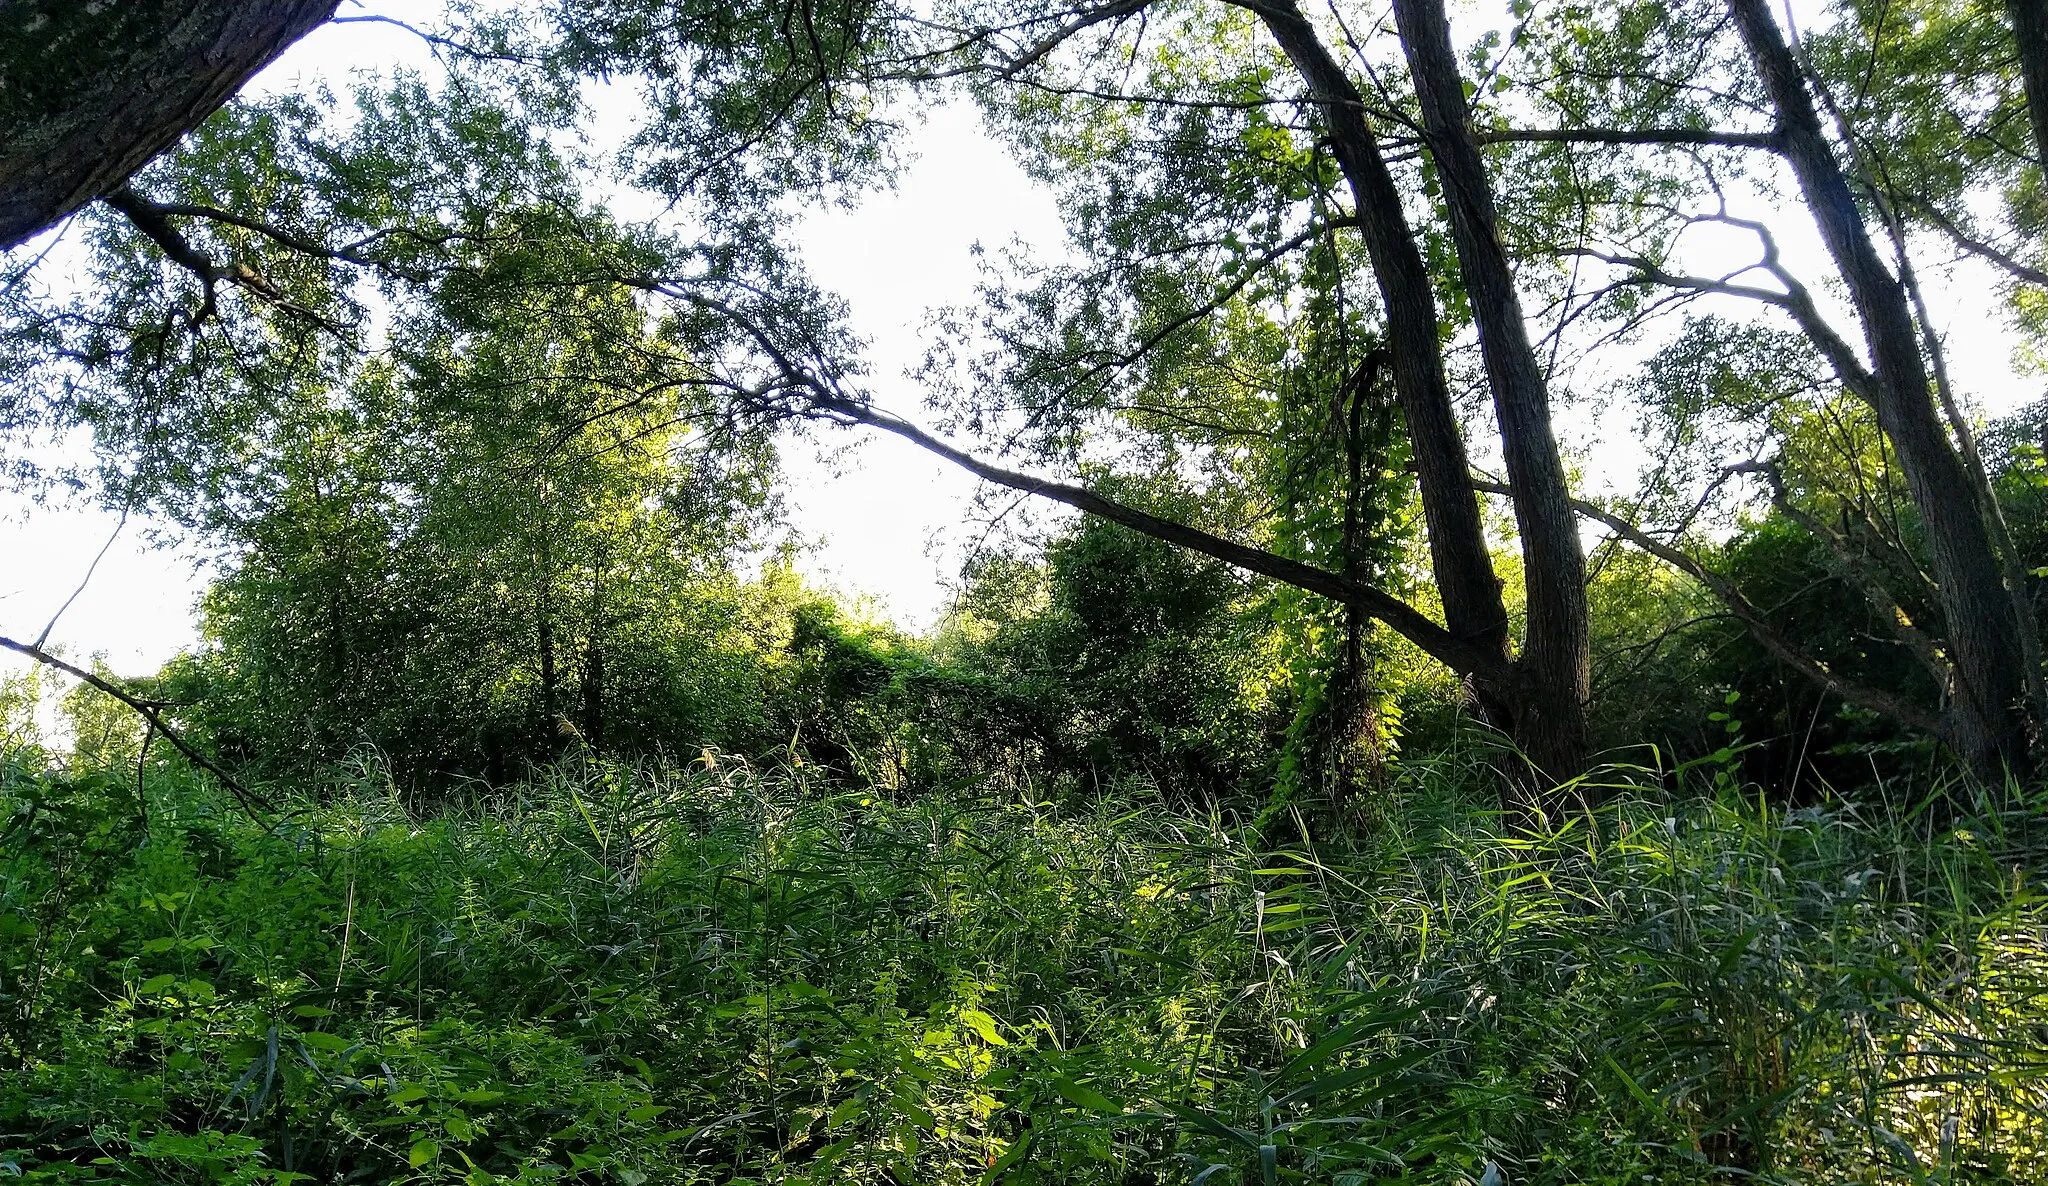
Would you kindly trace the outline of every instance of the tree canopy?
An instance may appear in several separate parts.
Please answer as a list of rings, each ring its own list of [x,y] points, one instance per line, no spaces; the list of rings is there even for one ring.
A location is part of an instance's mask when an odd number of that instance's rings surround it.
[[[2019,333],[2037,334],[2040,169],[2028,96],[2038,33],[2025,5],[1848,3],[1801,30],[1758,1],[1510,5],[1474,41],[1437,0],[1402,0],[1385,13],[1249,3],[951,4],[928,12],[867,4],[461,4],[409,30],[434,51],[434,70],[366,77],[353,92],[237,99],[80,216],[90,284],[49,285],[25,255],[7,291],[9,424],[19,432],[90,428],[107,499],[157,508],[245,547],[248,595],[354,532],[387,565],[425,564],[445,586],[419,602],[461,601],[457,571],[598,614],[600,569],[645,587],[629,555],[715,555],[762,497],[778,432],[861,425],[905,436],[995,483],[1048,497],[1339,606],[1343,682],[1362,681],[1367,650],[1414,646],[1466,684],[1473,713],[1514,739],[1543,783],[1585,770],[1594,740],[1598,578],[1620,548],[1670,568],[1810,689],[1927,734],[1979,769],[2024,759],[2045,710],[2033,558],[2007,510],[2031,454],[1987,455],[1921,277],[1963,255],[1996,269]],[[993,136],[1057,196],[1071,236],[1066,261],[993,260],[981,303],[938,320],[920,380],[944,436],[874,402],[845,306],[807,280],[785,222],[808,203],[856,202],[890,179],[922,106],[971,100]],[[1869,616],[1846,654],[1733,569],[1729,539],[1765,526],[1811,543],[1821,571]],[[1605,388],[1640,406],[1645,440],[1667,442],[1632,497],[1588,499],[1554,405]],[[563,698],[551,644],[538,647],[538,720]],[[1117,494],[1135,480],[1173,491],[1170,517]],[[1718,273],[1695,266],[1708,237],[1737,255]],[[688,501],[673,527],[630,506]],[[600,117],[600,91],[629,104],[625,118]]]
[[[2048,620],[2048,404],[2017,390],[2048,366],[2048,2],[1976,0],[1385,0],[446,0],[441,4],[0,1],[0,461],[18,501],[80,497],[211,551],[197,641],[153,672],[122,672],[51,624],[0,636],[0,1176],[36,1183],[661,1183],[1566,1186],[1719,1182],[2028,1186],[2048,1181]],[[943,108],[1057,207],[1055,241],[976,245],[972,293],[929,310],[911,366],[883,374],[859,287],[835,292],[806,220],[888,198]],[[809,494],[801,451],[889,436],[977,480],[972,543],[937,620],[909,625],[812,574],[788,507]],[[342,22],[409,48],[389,61],[338,60]],[[983,229],[1005,173],[958,214]]]

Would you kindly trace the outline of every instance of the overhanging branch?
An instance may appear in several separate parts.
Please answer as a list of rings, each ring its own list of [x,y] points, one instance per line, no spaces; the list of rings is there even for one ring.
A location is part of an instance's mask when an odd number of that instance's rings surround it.
[[[216,312],[216,292],[219,282],[227,281],[278,308],[313,323],[338,337],[345,336],[345,328],[327,317],[292,300],[257,270],[242,262],[222,266],[192,244],[172,221],[172,216],[203,211],[205,216],[245,227],[257,225],[209,208],[176,207],[154,202],[125,185],[105,197],[104,202],[121,213],[173,263],[193,274],[202,283],[202,306],[187,315],[188,326],[195,331]],[[259,232],[298,250],[335,259],[349,258],[264,227]]]
[[[1886,691],[1836,674],[1824,663],[1800,651],[1771,626],[1763,612],[1727,580],[1681,550],[1645,532],[1628,521],[1592,503],[1574,498],[1571,503],[1578,514],[1602,524],[1636,547],[1692,577],[1716,595],[1762,647],[1781,662],[1824,689],[1851,702],[1863,705],[1910,726],[1939,736],[1942,731],[1941,717]],[[1490,493],[1504,495],[1512,493],[1506,484],[1474,477],[1473,488]]]
[[[271,807],[212,759],[192,745],[163,719],[160,705],[137,696],[109,680],[65,661],[35,645],[0,636],[0,647],[13,651],[79,680],[122,703],[138,714],[152,730],[162,735],[182,754],[195,764],[213,774],[251,817],[260,820],[256,807]]]
[[[753,341],[772,364],[775,374],[757,386],[750,398],[774,414],[864,425],[897,435],[997,485],[1048,498],[1147,535],[1219,559],[1238,568],[1339,601],[1383,623],[1461,675],[1497,685],[1510,677],[1510,663],[1501,655],[1456,634],[1386,590],[1150,514],[1088,489],[1003,468],[973,455],[838,388],[835,384],[799,363],[767,330],[734,306],[683,285],[648,276],[619,275],[620,282],[641,290],[690,303],[729,319]]]
[[[840,422],[863,424],[899,436],[994,484],[1051,499],[1150,536],[1212,557],[1233,566],[1347,604],[1380,621],[1459,674],[1492,682],[1507,678],[1505,662],[1457,636],[1399,598],[1377,587],[1147,513],[1088,489],[1006,469],[968,453],[910,423],[866,405],[837,395],[814,394],[814,404]]]

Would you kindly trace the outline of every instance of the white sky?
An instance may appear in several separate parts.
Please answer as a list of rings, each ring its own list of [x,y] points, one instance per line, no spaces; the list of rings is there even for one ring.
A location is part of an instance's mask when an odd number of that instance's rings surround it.
[[[894,191],[874,197],[857,210],[813,215],[800,233],[807,269],[818,283],[847,297],[853,329],[869,341],[870,382],[878,404],[916,421],[923,398],[916,384],[902,377],[922,360],[928,344],[923,328],[929,310],[971,301],[980,272],[971,250],[977,241],[993,251],[1014,238],[1048,246],[1060,243],[1064,232],[1052,197],[981,132],[976,112],[963,104],[944,107],[913,134],[914,159]],[[820,465],[800,449],[789,452],[791,521],[801,533],[825,541],[810,569],[846,592],[872,596],[900,625],[932,625],[968,544],[961,520],[977,485],[969,475],[910,443],[886,434],[831,432],[820,443],[854,445],[849,455]]]
[[[923,322],[933,308],[971,301],[978,270],[970,249],[977,240],[993,250],[1014,238],[1056,252],[1063,232],[1050,194],[1027,178],[980,129],[974,111],[958,106],[940,110],[908,139],[913,158],[895,190],[873,197],[857,210],[813,214],[797,234],[813,279],[847,298],[854,328],[870,341],[871,384],[880,404],[917,419],[920,392],[901,375],[924,355]],[[958,470],[895,437],[831,432],[820,440],[837,455],[823,460],[802,444],[788,450],[785,497],[793,530],[816,544],[804,563],[808,573],[844,593],[868,597],[900,624],[919,628],[935,619],[974,527],[962,521],[975,484]],[[74,657],[102,651],[123,674],[145,673],[196,641],[194,606],[206,580],[191,548],[148,546],[146,522],[130,521],[50,638]],[[90,507],[52,508],[0,495],[0,633],[31,639],[76,587],[116,526],[113,514]],[[1959,385],[1983,414],[1999,414],[2039,396],[2041,381],[2020,379],[2010,368],[2011,345],[1990,275],[1964,268],[1951,276],[1922,276],[1936,291]],[[380,25],[329,26],[308,37],[258,79],[257,87],[295,87],[319,78],[342,83],[353,68],[422,61],[422,46],[406,32]],[[1626,408],[1599,425],[1584,404],[1561,427],[1592,469],[1625,481],[1636,467]],[[1818,276],[1815,244],[1788,235],[1786,257],[1797,272]],[[1723,272],[1725,253],[1747,247],[1703,242],[1699,269]]]
[[[1015,237],[1056,245],[1062,232],[1050,193],[1032,183],[979,129],[973,111],[957,106],[940,110],[911,137],[912,160],[895,189],[854,210],[814,214],[797,234],[814,279],[848,298],[854,329],[870,341],[871,384],[879,402],[906,415],[920,412],[921,396],[901,375],[925,354],[920,328],[930,309],[971,300],[978,273],[970,250],[978,240],[993,249]],[[967,542],[959,528],[976,484],[958,470],[896,437],[837,431],[820,435],[817,449],[798,442],[786,451],[788,522],[812,548],[802,565],[811,577],[848,595],[866,597],[896,622],[917,628],[934,622]],[[197,547],[152,547],[143,520],[133,518],[50,636],[73,657],[102,651],[121,674],[146,673],[197,641],[195,606],[207,583]],[[120,520],[98,507],[34,505],[19,497],[0,494],[0,634],[32,640],[76,588]],[[251,85],[284,89],[315,79],[343,80],[358,65],[419,61],[419,43],[403,31],[380,25],[327,26],[304,39]],[[27,661],[0,653],[0,670],[19,670]]]

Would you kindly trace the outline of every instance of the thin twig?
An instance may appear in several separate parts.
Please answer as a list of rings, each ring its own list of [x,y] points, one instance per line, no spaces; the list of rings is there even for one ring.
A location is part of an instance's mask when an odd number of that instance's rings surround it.
[[[38,647],[45,646],[59,620],[88,586],[98,567],[125,527],[132,505],[132,488],[130,503],[124,506],[116,526],[90,564],[80,582],[67,599],[52,615],[34,643]]]
[[[273,806],[250,790],[211,758],[193,746],[163,720],[159,704],[137,696],[109,680],[65,661],[35,645],[0,635],[0,648],[11,650],[73,677],[120,701],[141,716],[150,727],[161,734],[180,752],[195,764],[213,774],[231,793],[252,819],[262,822],[257,806],[274,811]]]
[[[1796,648],[1771,626],[1765,614],[1730,582],[1678,548],[1651,535],[1626,520],[1584,500],[1571,499],[1574,511],[1607,527],[1635,546],[1689,575],[1712,591],[1745,626],[1752,637],[1782,663],[1841,698],[1872,708],[1903,723],[1941,737],[1943,731],[1941,717],[1885,690],[1840,676],[1822,662]],[[1511,488],[1505,484],[1474,477],[1473,489],[1496,494],[1511,494]]]

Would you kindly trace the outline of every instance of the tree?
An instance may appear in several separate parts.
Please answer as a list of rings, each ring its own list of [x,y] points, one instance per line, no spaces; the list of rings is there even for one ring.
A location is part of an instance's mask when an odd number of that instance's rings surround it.
[[[164,442],[234,438],[237,419],[166,433],[161,416],[190,417],[175,391],[242,407],[351,365],[371,302],[493,301],[520,288],[459,287],[501,255],[539,259],[538,283],[617,288],[683,346],[673,356],[735,424],[861,424],[902,435],[996,483],[1043,496],[1333,600],[1384,624],[1467,679],[1479,705],[1553,779],[1584,765],[1588,619],[1576,516],[1702,580],[1780,660],[1820,685],[1910,714],[1980,767],[2018,756],[2041,665],[2024,572],[1948,381],[1907,249],[1907,214],[1829,83],[1861,43],[1889,64],[1909,42],[1847,19],[1817,48],[1793,42],[1753,0],[1518,8],[1512,37],[1476,46],[1468,82],[1440,3],[1400,0],[1391,30],[1362,27],[1341,10],[1320,24],[1283,0],[956,6],[935,20],[868,5],[726,6],[617,1],[525,11],[517,50],[450,61],[451,87],[365,99],[373,119],[341,142],[315,107],[287,102],[234,112],[114,201],[96,231],[115,292],[59,312],[22,306],[16,373],[78,368],[68,410],[136,448],[134,482],[163,490],[203,487],[207,449],[185,468],[144,466]],[[1581,321],[1636,333],[1651,314],[1701,294],[1752,298],[1787,319],[1873,415],[1917,521],[1941,622],[1942,703],[1926,715],[1876,688],[1852,687],[1683,546],[1682,537],[1572,496],[1548,409],[1562,344]],[[1084,266],[1011,269],[928,369],[935,404],[959,427],[1051,476],[972,452],[872,404],[835,304],[807,286],[767,210],[790,195],[847,195],[887,174],[897,110],[963,83],[1032,168],[1063,191]],[[1284,330],[1303,308],[1314,318],[1366,317],[1311,380],[1340,408],[1383,360],[1401,413],[1444,620],[1425,612],[1403,572],[1363,572],[1338,555],[1304,563],[1259,515],[1175,522],[1073,481],[1091,434],[1151,457],[1199,457],[1225,506],[1249,457],[1276,440],[1270,382],[1310,335]],[[574,123],[573,83],[595,75],[629,80],[649,102],[626,154],[630,183],[663,201],[665,217],[622,230],[582,192],[585,165],[548,149],[548,129]],[[1731,175],[1769,185],[1781,159],[1848,290],[1859,334],[1840,334],[1807,284],[1784,267],[1768,224],[1695,205]],[[1704,222],[1756,233],[1770,285],[1684,275],[1667,265],[1675,236]],[[1475,479],[1453,381],[1473,337],[1508,481]],[[1513,501],[1527,621],[1517,644],[1477,500],[1483,489]],[[1972,238],[1945,210],[1992,173],[1966,170],[1929,189],[1923,217]],[[1939,129],[1900,156],[1935,178]],[[1588,299],[1577,288],[1589,260],[1618,274]],[[1875,110],[1932,129],[1917,107],[1873,101]],[[2015,72],[1989,84],[2002,112],[2020,86]],[[1515,126],[1506,111],[1557,117],[1549,126]],[[1753,455],[1737,473],[1780,473]]]
[[[1871,364],[1868,371],[1830,346],[1843,382],[1869,402],[1897,454],[1903,477],[1926,524],[1935,577],[1944,604],[1957,681],[1951,739],[1966,758],[1982,767],[2001,757],[2017,757],[2025,745],[2019,724],[2027,677],[2012,590],[2008,591],[1974,483],[1948,438],[1933,403],[1930,383],[1904,282],[1887,270],[1857,209],[1844,169],[1825,138],[1807,78],[1762,0],[1730,0],[1730,10],[1774,108],[1782,148],[1859,315]]]
[[[254,4],[228,0],[188,0],[94,6],[55,0],[10,0],[0,6],[0,122],[9,132],[0,143],[0,249],[11,248],[119,188],[133,173],[194,129],[284,49],[334,14],[337,0],[275,0]]]
[[[1542,383],[1503,261],[1484,248],[1492,239],[1483,168],[1467,153],[1466,201],[1453,204],[1465,283],[1485,293],[1481,330],[1521,527],[1532,613],[1520,657],[1511,657],[1505,609],[1480,521],[1466,450],[1445,374],[1435,296],[1417,237],[1409,227],[1401,195],[1366,118],[1363,98],[1307,20],[1293,4],[1247,4],[1282,48],[1323,117],[1334,158],[1352,193],[1353,212],[1333,215],[1326,181],[1308,180],[1309,191],[1292,203],[1280,198],[1274,222],[1310,216],[1356,228],[1363,239],[1387,319],[1387,342],[1427,519],[1436,580],[1450,633],[1470,651],[1453,666],[1472,681],[1486,714],[1515,738],[1540,770],[1557,779],[1577,772],[1586,760],[1583,716],[1587,673],[1583,563]],[[1194,98],[1128,94],[1057,73],[1053,47],[1098,24],[1135,44],[1148,30],[1140,5],[1091,9],[1014,58],[979,62],[1002,83],[1096,99],[1096,119],[1110,120],[1103,107],[1204,107],[1211,114],[1270,100],[1269,78],[1248,61],[1229,82],[1244,91]],[[1076,360],[1077,384],[1115,377],[1206,310],[1198,309],[1139,339],[1133,351],[1107,365],[1085,357]],[[1240,259],[1224,291],[1232,296],[1318,233],[1311,229],[1253,259]],[[1436,103],[1437,157],[1466,143],[1461,99]],[[1436,82],[1461,93],[1444,34],[1442,53],[1425,52]],[[1076,57],[1084,64],[1117,59],[1104,45]],[[1158,56],[1187,52],[1177,41]],[[1291,179],[1272,178],[1282,195]],[[1165,235],[1189,230],[1168,222]],[[1419,642],[1410,627],[1389,623]]]
[[[1565,472],[1552,427],[1546,377],[1529,340],[1513,274],[1500,235],[1491,184],[1477,143],[1441,0],[1397,0],[1395,14],[1422,111],[1425,137],[1442,186],[1493,398],[1523,549],[1528,616],[1523,654],[1517,665],[1527,686],[1515,700],[1515,733],[1542,768],[1555,774],[1576,773],[1585,760],[1584,705],[1589,692],[1588,614],[1585,565]]]
[[[1839,387],[1868,404],[1886,443],[1883,464],[1924,533],[1910,550],[1894,548],[1894,573],[1923,564],[1937,619],[1899,617],[1900,584],[1871,579],[1877,569],[1843,533],[1793,506],[1774,464],[1732,457],[1700,497],[1704,507],[1733,474],[1755,474],[1777,506],[1829,544],[1867,597],[1891,605],[1896,630],[1930,656],[1942,692],[1931,710],[1847,681],[1782,635],[1766,643],[1822,686],[1931,729],[1980,770],[2021,758],[2042,711],[2041,651],[2025,567],[2013,547],[1919,287],[1900,182],[1951,201],[1997,181],[2011,163],[1984,164],[1973,122],[1930,110],[1947,101],[2010,112],[2016,79],[1972,78],[1976,94],[1900,84],[1902,79],[1970,54],[1959,31],[1981,36],[1984,22],[1940,25],[1946,6],[1929,10],[1943,34],[1922,36],[1921,19],[1853,9],[1818,51],[1789,40],[1764,5],[1734,0],[1725,5],[1633,6],[1531,15],[1519,48],[1543,103],[1563,115],[1563,126],[1537,134],[1505,129],[1491,135],[1538,146],[1517,175],[1530,181],[1520,236],[1530,251],[1610,264],[1619,278],[1590,296],[1560,295],[1581,316],[1604,312],[1631,333],[1655,313],[1707,296],[1759,301],[1806,339],[1797,349],[1823,361]],[[1817,287],[1787,267],[1773,213],[1737,214],[1730,203],[1733,184],[1772,186],[1789,179],[1800,202],[1785,213],[1810,217],[1857,328],[1842,334]],[[1667,262],[1687,232],[1702,225],[1727,228],[1755,238],[1758,262],[1717,275],[1688,275]],[[1910,127],[1912,133],[1874,138],[1859,129],[1864,121]],[[1754,606],[1736,606],[1761,637],[1768,632]],[[1856,113],[1835,97],[1835,87],[1855,95]],[[1938,202],[1922,197],[1917,206],[1939,219]],[[1932,619],[1943,636],[1936,646],[1925,637]],[[1643,290],[1671,295],[1644,303]]]
[[[761,746],[765,645],[745,637],[734,565],[767,503],[774,456],[764,440],[708,433],[692,370],[616,283],[577,284],[552,270],[559,257],[508,252],[443,278],[435,301],[409,310],[393,327],[390,357],[349,374],[342,390],[318,390],[290,409],[281,449],[246,480],[264,492],[213,530],[240,546],[240,559],[209,594],[204,622],[210,646],[187,665],[187,678],[207,691],[197,715],[216,740],[269,769],[318,770],[363,744],[381,751],[407,785],[432,789],[469,775],[501,781],[567,748],[635,754],[667,746]]]

